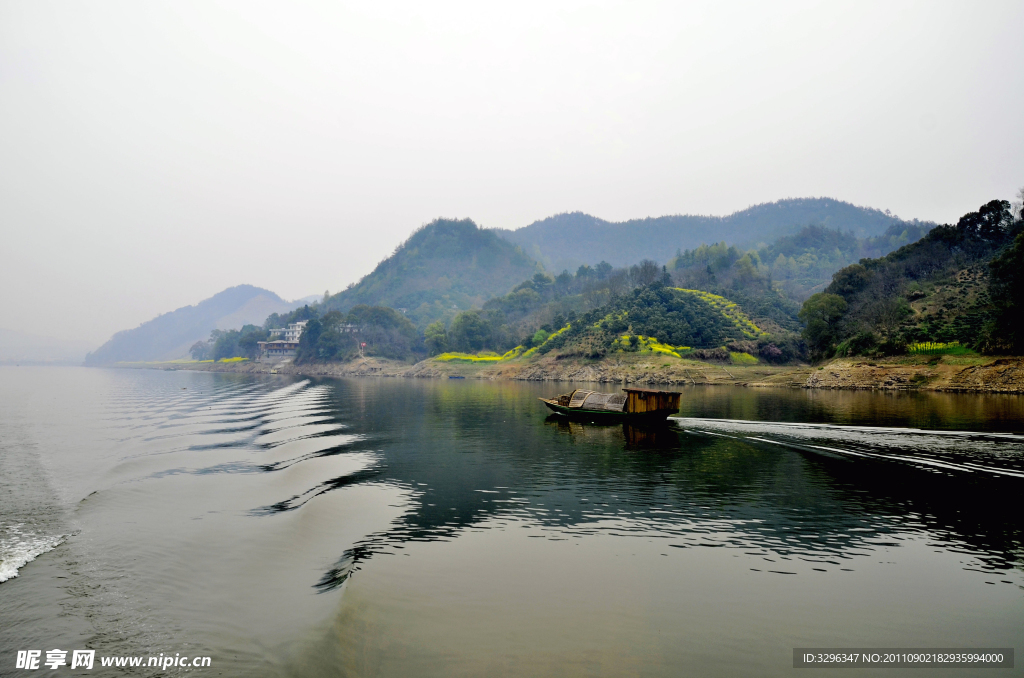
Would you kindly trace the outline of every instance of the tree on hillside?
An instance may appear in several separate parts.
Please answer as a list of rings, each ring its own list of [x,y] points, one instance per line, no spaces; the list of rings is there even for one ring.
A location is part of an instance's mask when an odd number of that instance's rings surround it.
[[[1024,353],[1024,230],[1016,235],[1013,245],[991,262],[990,296],[995,309],[995,317],[988,332],[989,338],[987,348],[991,351],[1005,351],[1017,354]]]
[[[446,330],[443,321],[438,320],[430,324],[426,327],[424,332],[425,344],[430,356],[437,355],[447,350],[448,338]]]
[[[456,316],[452,323],[449,333],[449,340],[451,347],[459,351],[474,352],[481,350],[486,346],[491,330],[490,324],[478,311],[464,311]]]
[[[835,294],[847,298],[856,294],[865,289],[872,279],[872,275],[864,265],[860,264],[853,264],[835,273],[832,278],[832,282],[828,289]]]
[[[750,251],[738,260],[735,264],[736,273],[733,281],[733,287],[736,289],[759,290],[771,284],[769,280],[760,274],[759,267],[761,263],[758,255],[756,251]]]
[[[1014,220],[1011,211],[1011,204],[1004,200],[994,200],[980,207],[978,211],[966,214],[959,221],[956,228],[965,234],[973,235],[983,240],[994,241],[1002,240],[1008,232]]]
[[[827,293],[818,293],[811,296],[804,304],[799,313],[799,317],[806,325],[803,335],[814,357],[819,358],[828,357],[834,352],[836,344],[839,338],[839,324],[847,308],[847,301],[839,295]]]
[[[337,360],[341,355],[353,352],[356,345],[352,334],[340,331],[346,320],[345,315],[337,311],[329,311],[319,318],[322,330],[320,337],[316,344],[316,359],[324,361]]]
[[[240,335],[238,330],[219,331],[215,340],[213,340],[212,358],[215,360],[236,357],[238,353],[238,339]]]
[[[318,343],[323,333],[323,326],[319,319],[314,317],[308,320],[299,338],[299,345],[296,354],[296,362],[311,362],[316,361],[319,357]]]
[[[324,331],[341,325],[345,320],[345,315],[337,311],[329,311],[320,317],[319,319]]]
[[[310,320],[317,317],[318,311],[307,304],[302,307],[296,309],[285,319],[288,324],[306,320]]]
[[[239,356],[255,359],[259,354],[259,348],[258,343],[262,341],[267,341],[269,337],[269,333],[261,328],[253,325],[247,325],[242,328],[237,344]]]
[[[201,340],[194,343],[191,347],[189,351],[193,359],[198,361],[210,359],[211,351],[211,346],[209,342]]]
[[[422,356],[423,349],[422,338],[414,325],[406,316],[392,308],[378,306],[356,305],[345,318],[347,324],[356,326],[358,330],[358,342],[368,344],[365,350],[367,354],[393,359],[409,359],[417,355]]]
[[[220,360],[226,358],[243,357],[253,359],[259,355],[258,342],[267,340],[269,334],[263,329],[254,325],[246,325],[240,330],[212,330],[209,341],[205,342],[209,348],[208,359]]]
[[[645,259],[637,265],[631,266],[629,274],[633,285],[640,287],[646,286],[655,282],[661,277],[662,269],[655,261],[649,259]]]

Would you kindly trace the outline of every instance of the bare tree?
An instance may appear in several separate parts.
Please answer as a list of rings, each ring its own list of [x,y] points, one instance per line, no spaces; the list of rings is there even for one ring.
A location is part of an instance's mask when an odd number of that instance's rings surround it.
[[[617,297],[626,292],[630,286],[627,277],[627,272],[623,270],[617,270],[610,274],[606,280],[607,287],[609,291],[609,295],[613,298]]]
[[[1016,219],[1020,219],[1024,218],[1024,187],[1021,187],[1016,194],[1017,199],[1011,203],[1011,212]]]
[[[635,286],[643,286],[651,284],[660,278],[662,271],[660,266],[652,260],[648,259],[644,259],[639,265],[634,265],[630,270],[631,283]]]

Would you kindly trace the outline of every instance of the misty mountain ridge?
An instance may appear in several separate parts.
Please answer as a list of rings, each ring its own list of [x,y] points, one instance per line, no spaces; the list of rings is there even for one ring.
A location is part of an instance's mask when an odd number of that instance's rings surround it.
[[[358,305],[383,306],[400,309],[415,323],[421,327],[435,320],[452,316],[458,311],[481,306],[489,298],[504,294],[517,284],[541,270],[538,264],[513,243],[499,237],[494,231],[480,228],[471,220],[436,219],[415,232],[369,274],[347,289],[332,296],[323,305],[323,311],[336,310],[346,312]]]
[[[86,356],[85,365],[99,365],[127,361],[146,361],[171,360],[186,357],[190,346],[195,342],[207,338],[214,329],[233,329],[249,324],[261,325],[270,314],[290,312],[298,304],[286,301],[271,291],[250,285],[239,285],[226,289],[195,305],[183,307],[150,320],[133,329],[118,332],[102,346]]]
[[[763,243],[803,233],[808,224],[862,238],[891,234],[903,223],[925,228],[923,221],[904,222],[884,212],[828,198],[788,199],[755,206],[725,217],[683,215],[638,219],[615,223],[578,212],[552,216],[515,231],[484,229],[469,219],[437,219],[421,227],[357,283],[315,305],[319,314],[334,310],[346,312],[359,305],[384,306],[399,310],[421,329],[435,320],[451,321],[460,311],[483,307],[489,299],[498,298],[545,269],[552,271],[605,261],[623,267],[648,259],[674,266],[678,252],[708,242]],[[86,358],[86,364],[106,364],[121,361],[167,360],[185,357],[192,343],[207,338],[213,329],[236,329],[248,324],[263,325],[270,314],[285,314],[303,303],[286,302],[274,293],[247,284],[228,289],[198,304],[164,314],[136,328],[120,332]],[[828,262],[822,287],[830,273],[849,262]],[[319,297],[306,297],[303,302],[321,301]]]
[[[797,198],[756,205],[726,216],[676,215],[611,222],[581,212],[565,213],[546,218],[515,230],[494,229],[501,237],[520,246],[526,254],[538,260],[550,271],[573,270],[580,265],[606,261],[617,267],[630,265],[647,258],[664,264],[679,250],[693,249],[701,245],[723,241],[743,247],[750,247],[796,233],[809,224],[850,233],[859,238],[878,236],[902,219],[877,209],[858,206],[831,198]],[[905,223],[920,224],[916,219]]]

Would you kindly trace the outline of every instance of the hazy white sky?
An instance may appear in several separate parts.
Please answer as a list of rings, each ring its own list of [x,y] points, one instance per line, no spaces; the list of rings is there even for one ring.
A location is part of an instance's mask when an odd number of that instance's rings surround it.
[[[113,333],[241,282],[266,287],[289,299],[342,288],[368,272],[415,228],[439,216],[470,217],[483,226],[514,228],[559,212],[581,210],[611,220],[679,213],[725,213],[784,197],[829,196],[911,217],[947,222],[995,197],[1009,199],[1024,182],[1024,2],[620,3],[518,3],[160,2],[0,1],[0,325],[100,343]]]

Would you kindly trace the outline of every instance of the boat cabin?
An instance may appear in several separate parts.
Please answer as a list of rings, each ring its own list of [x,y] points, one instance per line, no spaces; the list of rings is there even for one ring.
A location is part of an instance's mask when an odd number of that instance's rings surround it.
[[[581,389],[549,399],[540,398],[550,409],[565,414],[614,414],[620,416],[644,416],[665,417],[679,409],[681,393],[645,388],[623,388],[621,393],[601,393]]]
[[[666,410],[677,411],[679,408],[681,393],[675,392],[641,388],[625,388],[621,389],[627,394],[626,412],[635,413],[641,413]]]

